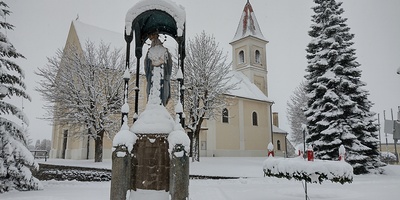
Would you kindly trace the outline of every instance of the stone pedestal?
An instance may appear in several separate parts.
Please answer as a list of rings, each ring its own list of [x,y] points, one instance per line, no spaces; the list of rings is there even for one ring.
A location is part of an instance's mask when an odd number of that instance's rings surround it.
[[[137,189],[148,190],[162,190],[168,192],[169,190],[170,157],[168,150],[168,139],[167,141],[168,134],[136,134],[138,138],[134,147],[133,154],[132,162],[131,189],[136,191]]]
[[[112,173],[111,186],[110,199],[113,200],[126,200],[126,196],[127,192],[130,188],[130,179],[131,173],[130,175],[131,163],[131,158],[127,148],[126,147],[121,145],[121,146],[116,147],[115,151],[113,151],[112,156]]]
[[[189,196],[188,185],[189,187],[189,158],[187,152],[185,152],[183,145],[176,145],[171,153],[171,159],[170,182],[170,191],[171,199],[174,200],[187,200]]]

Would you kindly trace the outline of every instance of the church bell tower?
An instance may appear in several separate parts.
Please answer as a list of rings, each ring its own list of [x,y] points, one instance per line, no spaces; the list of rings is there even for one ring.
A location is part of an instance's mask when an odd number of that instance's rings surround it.
[[[262,33],[256,18],[252,6],[248,0],[245,6],[235,35],[231,43],[232,46],[233,70],[239,71],[245,74],[250,80],[253,83],[268,97],[267,71],[266,52],[266,45],[268,42],[264,37]]]

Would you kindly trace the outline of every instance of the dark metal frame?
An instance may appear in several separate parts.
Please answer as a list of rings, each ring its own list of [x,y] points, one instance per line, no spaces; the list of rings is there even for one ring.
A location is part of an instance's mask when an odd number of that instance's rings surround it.
[[[129,69],[130,53],[130,44],[133,39],[133,34],[135,34],[135,55],[137,63],[136,66],[136,75],[135,98],[135,108],[134,123],[137,119],[138,114],[139,88],[139,79],[140,59],[142,55],[143,46],[150,35],[155,33],[168,35],[175,39],[178,44],[178,64],[181,71],[184,76],[185,43],[185,27],[181,36],[178,35],[178,30],[177,23],[172,16],[165,12],[160,10],[149,10],[142,13],[135,18],[132,23],[132,29],[128,35],[125,31],[125,40],[127,44],[126,55],[126,69]],[[179,80],[180,88],[180,101],[184,107],[184,89],[182,89],[184,84],[184,78]],[[129,79],[125,79],[125,89],[128,90]],[[182,118],[182,113],[180,113],[181,121],[182,126],[184,127],[184,121]],[[127,113],[122,113],[122,119],[129,114]],[[124,99],[127,94],[124,91]]]

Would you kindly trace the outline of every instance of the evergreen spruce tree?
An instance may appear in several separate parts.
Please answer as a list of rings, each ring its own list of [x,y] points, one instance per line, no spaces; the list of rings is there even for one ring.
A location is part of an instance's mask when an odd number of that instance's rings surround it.
[[[307,80],[306,90],[309,98],[305,114],[307,118],[307,126],[308,134],[307,143],[314,145],[316,158],[331,160],[338,160],[338,150],[341,143],[345,146],[347,154],[346,159],[353,167],[355,174],[369,173],[371,171],[380,171],[379,167],[384,165],[379,159],[377,130],[379,126],[375,123],[374,114],[370,110],[372,104],[366,97],[370,94],[362,88],[366,85],[360,80],[361,74],[360,65],[356,60],[355,51],[352,40],[354,35],[349,32],[350,28],[346,24],[347,19],[341,16],[344,11],[341,7],[341,3],[334,0],[313,0],[317,4],[313,9],[315,13],[312,17],[312,23],[309,35],[313,38],[307,47],[307,54],[308,64],[305,77]]]
[[[6,30],[12,30],[13,26],[5,21],[6,17],[10,12],[6,3],[0,0],[0,193],[8,191],[14,188],[21,191],[41,189],[41,183],[31,174],[30,167],[38,168],[38,164],[34,160],[33,156],[27,148],[27,135],[24,129],[13,120],[10,120],[11,115],[27,124],[28,121],[22,110],[8,102],[4,100],[13,96],[22,97],[30,100],[29,95],[25,91],[25,85],[21,77],[23,77],[23,70],[12,60],[19,58],[24,58],[13,46],[8,40],[6,34]]]

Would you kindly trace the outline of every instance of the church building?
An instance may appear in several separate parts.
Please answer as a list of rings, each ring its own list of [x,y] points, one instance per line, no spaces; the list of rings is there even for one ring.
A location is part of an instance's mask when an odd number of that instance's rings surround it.
[[[233,82],[238,82],[237,88],[226,93],[230,103],[222,111],[221,115],[215,119],[203,122],[200,137],[200,157],[223,156],[227,157],[242,156],[266,156],[268,152],[267,147],[270,142],[274,143],[275,156],[285,156],[287,152],[287,132],[279,129],[278,114],[272,112],[273,101],[268,96],[268,81],[267,77],[268,71],[266,49],[268,42],[262,33],[251,5],[248,0],[244,8],[235,34],[231,43],[233,63],[231,74]],[[87,138],[78,138],[70,136],[72,131],[86,131],[84,130],[71,130],[66,126],[57,125],[56,119],[53,126],[51,158],[80,159],[94,159],[94,140]],[[66,47],[72,44],[82,49],[86,41],[110,43],[115,47],[124,48],[125,43],[122,33],[116,33],[77,21],[72,21],[66,43]],[[103,151],[103,159],[111,159],[112,135],[108,138],[104,138]],[[145,97],[145,81],[141,80],[140,94]]]
[[[231,43],[233,60],[232,73],[237,80],[240,81],[239,89],[230,91],[227,95],[230,96],[231,104],[222,111],[220,119],[207,121],[207,125],[200,137],[200,144],[201,156],[265,156],[267,153],[267,146],[272,140],[275,147],[275,154],[283,156],[286,149],[286,132],[278,128],[278,118],[277,113],[272,113],[272,106],[274,102],[268,97],[268,81],[267,77],[268,71],[266,53],[266,46],[268,42],[263,35],[260,28],[251,4],[247,1],[242,14],[235,34]]]

